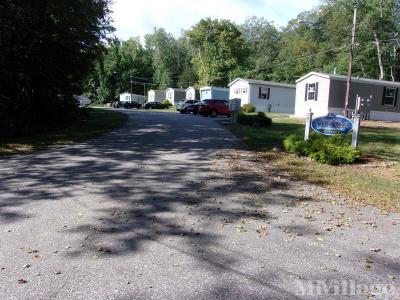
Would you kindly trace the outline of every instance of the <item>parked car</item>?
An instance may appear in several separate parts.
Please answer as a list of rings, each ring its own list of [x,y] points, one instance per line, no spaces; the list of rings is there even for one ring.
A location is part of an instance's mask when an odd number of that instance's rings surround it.
[[[192,108],[192,113],[195,115],[197,115],[199,110],[200,105],[202,105],[202,101],[200,101],[198,102],[194,104],[193,103],[191,110]]]
[[[117,108],[121,107],[121,102],[119,101],[115,101],[112,103],[112,107],[115,108]]]
[[[199,100],[183,100],[185,101],[181,102],[178,103],[176,108],[177,110],[178,111],[183,114],[186,113],[186,114],[189,113],[193,112],[193,106],[197,103],[201,101]]]
[[[113,107],[114,100],[111,100],[107,102],[106,105],[108,107]]]
[[[206,99],[208,100],[203,100],[199,106],[198,111],[199,114],[203,116],[208,116],[215,117],[219,115],[230,116],[229,103],[227,100],[211,99]]]
[[[180,107],[181,108],[184,101],[187,101],[185,100],[181,100],[176,103],[176,108],[179,112],[180,111]]]
[[[143,110],[144,109],[168,109],[169,107],[169,106],[159,102],[148,102],[142,105]]]
[[[135,101],[132,101],[128,102],[124,102],[122,106],[127,109],[135,108],[137,109],[141,108],[142,105],[139,103]]]

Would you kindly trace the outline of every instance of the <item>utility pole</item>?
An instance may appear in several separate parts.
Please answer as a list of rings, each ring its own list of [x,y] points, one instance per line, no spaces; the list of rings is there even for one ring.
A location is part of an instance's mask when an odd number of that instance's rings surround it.
[[[130,94],[132,94],[132,82],[133,84],[132,80],[132,76],[130,76]]]
[[[357,8],[358,7],[354,6],[353,20],[352,29],[352,34],[350,51],[349,55],[349,59],[348,76],[346,86],[345,102],[344,109],[344,116],[348,118],[349,101],[350,89],[352,73],[352,66],[355,42],[356,25],[357,17]]]

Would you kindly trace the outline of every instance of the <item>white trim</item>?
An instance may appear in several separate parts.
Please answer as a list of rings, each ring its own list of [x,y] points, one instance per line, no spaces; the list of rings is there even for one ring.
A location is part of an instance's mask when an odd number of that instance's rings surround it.
[[[200,91],[208,89],[212,90],[216,90],[229,91],[229,88],[218,87],[208,86],[204,86],[206,87],[202,87],[199,89]]]
[[[175,88],[168,88],[164,91],[166,92],[170,90],[171,90],[175,92],[186,92],[186,90],[185,89]]]
[[[381,80],[372,79],[366,78],[352,77],[351,80],[353,82],[367,83],[380,85],[384,86],[388,86],[392,87],[393,86],[400,87],[400,82],[396,82]],[[339,80],[343,81],[347,80],[347,76],[324,73],[316,72],[311,72],[307,74],[296,80],[296,83],[298,83],[313,75],[323,78],[330,79]]]
[[[292,84],[281,83],[269,81],[260,80],[241,78],[237,78],[227,85],[229,86],[229,87],[239,81],[242,81],[247,83],[250,85],[265,85],[279,87],[293,88],[294,90],[296,87],[296,86]]]

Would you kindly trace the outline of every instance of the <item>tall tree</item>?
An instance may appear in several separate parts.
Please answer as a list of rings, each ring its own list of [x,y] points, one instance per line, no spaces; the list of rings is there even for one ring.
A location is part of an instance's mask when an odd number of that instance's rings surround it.
[[[247,46],[249,50],[249,56],[247,68],[250,69],[246,75],[253,78],[264,79],[269,79],[273,71],[273,63],[279,52],[278,44],[280,36],[278,31],[273,24],[264,19],[253,16],[247,19],[241,27],[241,30]]]
[[[151,56],[152,58],[153,72],[154,70],[153,79],[154,85],[162,89],[175,85],[177,78],[179,75],[182,68],[182,52],[177,43],[176,39],[162,28],[154,28],[154,33],[145,35],[145,47]]]
[[[245,42],[238,26],[227,20],[221,20],[203,19],[192,28],[187,32],[187,36],[189,44],[193,48],[194,54],[192,61],[198,76],[200,85],[218,85],[225,86],[229,80],[229,75],[233,73],[235,69],[243,65],[246,59],[247,54],[247,50],[245,46]]]
[[[33,1],[11,0],[3,0],[0,4],[0,106],[0,134],[43,129],[62,125],[70,120],[71,116],[68,112],[72,102],[72,95],[81,91],[82,82],[93,65],[102,48],[102,40],[106,39],[108,34],[112,29],[109,13],[109,0],[65,0],[55,1],[41,0]]]

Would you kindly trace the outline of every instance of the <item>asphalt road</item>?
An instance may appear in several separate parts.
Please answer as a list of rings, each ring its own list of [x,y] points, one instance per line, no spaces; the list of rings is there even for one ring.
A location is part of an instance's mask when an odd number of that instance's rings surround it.
[[[346,199],[331,195],[321,188],[295,181],[261,156],[246,151],[238,140],[212,119],[171,113],[128,111],[129,119],[123,128],[83,143],[58,147],[31,154],[0,158],[0,299],[349,299],[366,299],[373,296],[377,299],[398,299],[400,280],[400,217],[396,214],[383,214],[374,208],[348,206]]]

